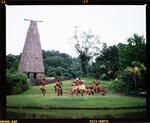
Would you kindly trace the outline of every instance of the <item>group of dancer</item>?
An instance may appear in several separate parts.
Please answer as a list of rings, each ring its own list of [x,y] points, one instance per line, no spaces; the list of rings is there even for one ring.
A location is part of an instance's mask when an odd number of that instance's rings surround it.
[[[100,85],[100,81],[98,80],[97,80],[93,82],[88,85],[85,86],[84,81],[80,79],[77,79],[73,81],[72,86],[71,95],[77,95],[77,97],[79,93],[80,94],[83,96],[84,95],[91,95],[98,94],[105,95],[107,92],[107,88]]]
[[[107,88],[102,86],[101,85],[99,80],[97,80],[93,82],[92,81],[89,85],[85,85],[84,81],[79,78],[75,79],[72,83],[72,87],[70,93],[70,95],[74,96],[73,95],[79,96],[77,95],[81,94],[82,96],[85,95],[91,95],[98,94],[105,95],[107,92]],[[57,80],[54,86],[55,92],[57,96],[62,96],[63,94],[63,85],[61,81],[59,80]],[[44,78],[41,82],[41,84],[40,88],[42,92],[43,96],[45,96],[47,89],[47,84]]]

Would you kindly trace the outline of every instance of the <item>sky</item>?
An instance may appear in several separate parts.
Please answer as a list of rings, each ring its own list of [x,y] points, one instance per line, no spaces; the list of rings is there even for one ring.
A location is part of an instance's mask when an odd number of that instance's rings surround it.
[[[22,52],[24,45],[28,28],[30,23],[29,21],[25,21],[24,19],[30,19],[44,21],[42,22],[38,22],[38,28],[40,35],[41,47],[45,50],[57,50],[63,53],[67,53],[73,57],[77,57],[78,55],[74,48],[72,41],[72,37],[74,33],[74,26],[78,26],[81,30],[87,32],[91,30],[93,34],[98,35],[101,42],[105,43],[109,46],[120,43],[126,43],[127,38],[128,38],[135,33],[139,35],[143,35],[146,39],[146,9],[145,5],[122,5],[118,6],[104,5],[51,5],[44,6],[42,5],[30,6],[8,6],[7,4],[6,9],[6,55],[11,54],[18,55]]]

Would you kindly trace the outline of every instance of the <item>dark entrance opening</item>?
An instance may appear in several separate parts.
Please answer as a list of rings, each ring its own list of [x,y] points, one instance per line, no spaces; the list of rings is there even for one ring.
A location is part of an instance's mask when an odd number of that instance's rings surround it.
[[[34,79],[36,79],[36,73],[34,73]]]
[[[30,73],[27,73],[27,76],[29,79],[30,75],[29,77]]]

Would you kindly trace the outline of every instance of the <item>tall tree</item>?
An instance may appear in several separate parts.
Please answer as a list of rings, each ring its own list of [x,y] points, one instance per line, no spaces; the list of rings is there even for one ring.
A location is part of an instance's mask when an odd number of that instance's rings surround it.
[[[102,79],[105,75],[105,79],[111,79],[109,78],[114,79],[116,77],[119,65],[118,64],[119,59],[118,61],[119,56],[118,53],[118,49],[116,45],[115,45],[108,47],[107,46],[104,42],[103,46],[103,47],[102,51],[98,54],[100,54],[96,59],[95,63],[93,63],[93,72],[94,72],[96,77],[99,78],[99,77],[101,78],[102,76]]]
[[[145,66],[146,64],[146,45],[145,40],[143,36],[138,36],[137,34],[133,34],[132,36],[128,38],[127,43],[128,44],[118,44],[119,50],[119,57],[120,69],[122,69],[122,70],[126,68],[128,66],[130,66],[133,61],[137,61],[144,64]]]
[[[100,44],[101,44],[99,40],[99,37],[93,34],[92,33],[90,29],[88,32],[81,31],[76,25],[74,32],[73,38],[74,44],[74,46],[76,50],[79,55],[80,62],[81,64],[82,73],[85,77],[87,75],[88,71],[88,65],[90,61],[93,57],[97,55],[97,50],[98,52],[100,48]]]

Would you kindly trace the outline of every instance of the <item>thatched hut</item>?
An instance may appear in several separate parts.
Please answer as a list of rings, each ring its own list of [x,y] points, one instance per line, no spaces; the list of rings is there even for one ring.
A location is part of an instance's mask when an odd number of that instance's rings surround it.
[[[41,46],[40,40],[40,36],[38,31],[37,22],[37,21],[30,20],[30,25],[28,29],[26,38],[23,50],[21,57],[20,63],[18,69],[19,72],[24,72],[28,74],[28,76],[31,80],[35,79],[39,80],[44,79],[45,75],[43,61]]]

